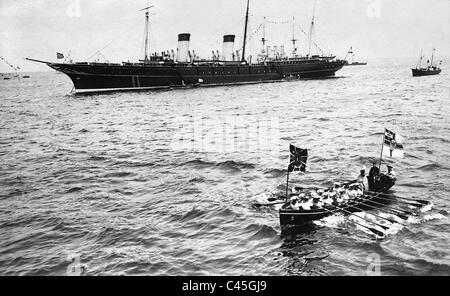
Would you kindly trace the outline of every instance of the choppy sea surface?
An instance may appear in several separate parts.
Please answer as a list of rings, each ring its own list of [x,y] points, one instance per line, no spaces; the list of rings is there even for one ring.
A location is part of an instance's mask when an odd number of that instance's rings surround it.
[[[0,80],[0,275],[65,275],[81,266],[85,275],[450,275],[449,195],[450,161],[450,113],[449,62],[444,60],[443,73],[437,76],[413,78],[410,71],[412,60],[374,60],[364,67],[345,67],[334,79],[294,81],[251,85],[83,95],[71,95],[72,84],[66,76],[55,72],[31,73],[29,79]],[[255,207],[253,203],[284,193],[289,143],[310,149],[306,175],[290,174],[290,184],[328,186],[334,181],[355,178],[362,166],[379,157],[383,132],[386,126],[404,137],[405,158],[386,160],[397,170],[398,180],[392,192],[395,196],[432,201],[432,205],[415,211],[417,215],[399,224],[391,223],[383,238],[376,237],[358,224],[387,223],[368,213],[357,213],[368,220],[336,215],[315,223],[310,228],[281,234],[277,209],[265,207]]]

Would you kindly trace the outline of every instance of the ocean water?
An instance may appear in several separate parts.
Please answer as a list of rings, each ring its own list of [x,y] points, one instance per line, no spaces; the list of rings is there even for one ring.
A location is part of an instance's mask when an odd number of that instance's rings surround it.
[[[87,275],[450,275],[449,195],[450,161],[450,113],[449,62],[445,60],[442,75],[414,79],[410,72],[411,60],[377,60],[364,67],[345,67],[334,79],[292,81],[251,85],[83,95],[71,95],[72,84],[66,76],[54,72],[32,73],[30,79],[0,81],[0,275],[65,275],[75,271]],[[340,215],[331,216],[304,229],[281,234],[277,209],[254,206],[254,202],[284,193],[289,143],[310,149],[306,174],[290,174],[290,185],[329,186],[332,182],[357,177],[360,167],[379,157],[383,132],[386,126],[404,137],[405,159],[386,160],[396,168],[399,179],[392,192],[395,196],[432,201],[432,205],[415,211],[417,215],[399,223],[389,223],[368,213],[357,213],[368,220]],[[383,238],[376,237],[358,224],[373,226],[370,221],[389,226]]]

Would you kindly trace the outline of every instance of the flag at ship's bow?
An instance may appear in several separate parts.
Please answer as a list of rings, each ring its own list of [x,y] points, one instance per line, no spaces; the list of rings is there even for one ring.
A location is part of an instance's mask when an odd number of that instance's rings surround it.
[[[307,149],[303,149],[290,145],[290,160],[288,168],[288,172],[298,171],[305,172],[306,170],[306,165],[308,153]]]
[[[57,52],[56,55],[57,55],[57,59],[63,59],[64,58],[64,54]]]
[[[383,156],[402,158],[404,157],[404,152],[403,141],[401,136],[387,129],[385,129],[384,139],[384,143]]]

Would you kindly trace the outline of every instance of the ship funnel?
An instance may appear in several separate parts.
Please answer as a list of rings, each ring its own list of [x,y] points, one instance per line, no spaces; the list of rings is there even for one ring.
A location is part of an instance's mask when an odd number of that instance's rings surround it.
[[[177,58],[177,62],[188,62],[189,60],[189,52],[190,34],[188,33],[183,33],[178,35],[178,39]]]
[[[234,49],[235,35],[224,35],[223,38],[223,48],[222,55],[221,59],[224,61],[233,61],[234,51]]]

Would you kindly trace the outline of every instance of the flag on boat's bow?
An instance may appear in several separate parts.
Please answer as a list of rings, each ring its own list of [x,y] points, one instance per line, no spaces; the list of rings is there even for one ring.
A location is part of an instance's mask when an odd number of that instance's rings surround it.
[[[57,55],[57,59],[63,59],[64,58],[64,54],[57,52],[56,55]]]
[[[403,141],[401,136],[385,128],[384,141],[383,145],[384,143],[383,155],[385,156],[403,158],[404,154]]]
[[[292,145],[290,145],[290,160],[288,168],[288,172],[298,171],[305,172],[306,170],[306,165],[308,153],[307,149],[304,149],[298,148]]]

